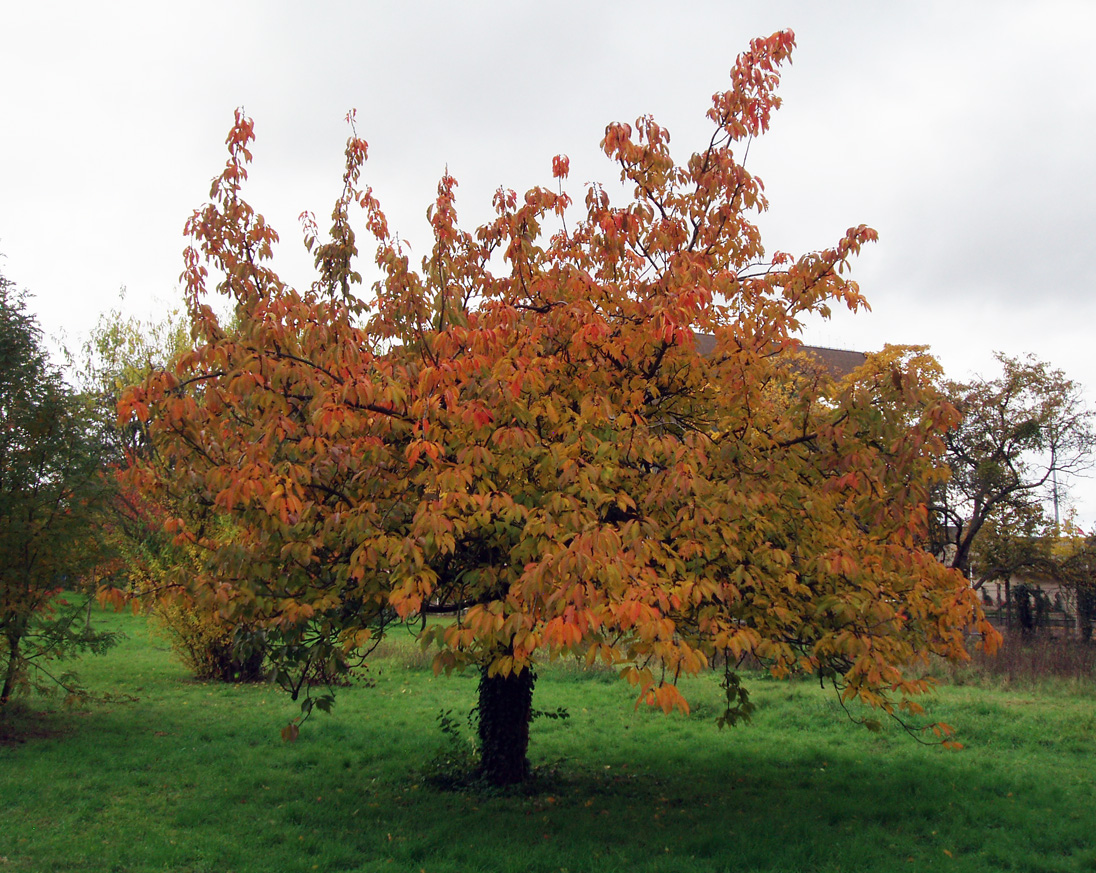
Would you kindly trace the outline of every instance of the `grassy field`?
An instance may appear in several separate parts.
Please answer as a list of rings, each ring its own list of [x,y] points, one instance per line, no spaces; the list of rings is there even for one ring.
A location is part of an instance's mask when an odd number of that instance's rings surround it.
[[[438,727],[438,712],[465,713],[474,704],[475,676],[434,678],[414,648],[394,642],[370,670],[372,684],[341,690],[333,715],[314,715],[295,744],[283,743],[278,733],[297,707],[270,686],[227,686],[192,682],[138,617],[103,613],[98,620],[126,631],[127,638],[107,656],[82,663],[81,674],[95,690],[132,693],[138,702],[15,716],[0,750],[0,873],[60,871],[234,871],[462,871],[674,871],[1096,870],[1096,692],[1083,681],[1040,684],[956,685],[943,689],[930,706],[931,715],[957,726],[966,748],[958,753],[919,745],[893,726],[873,735],[847,721],[830,695],[807,683],[751,682],[759,709],[752,724],[719,733],[714,726],[720,692],[713,677],[692,680],[685,689],[695,709],[689,718],[634,709],[629,688],[609,675],[563,666],[542,668],[534,706],[568,708],[570,719],[534,722],[531,754],[539,776],[530,788],[508,792],[441,790],[428,778],[448,741]]]

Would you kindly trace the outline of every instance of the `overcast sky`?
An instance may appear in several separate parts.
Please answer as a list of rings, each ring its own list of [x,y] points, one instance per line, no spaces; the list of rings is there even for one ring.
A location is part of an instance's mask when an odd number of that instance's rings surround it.
[[[61,2],[7,3],[0,19],[0,272],[30,291],[43,329],[75,345],[126,286],[125,310],[141,315],[162,311],[179,299],[183,222],[204,200],[224,161],[224,138],[238,105],[256,120],[257,140],[249,199],[283,235],[278,263],[296,285],[310,282],[296,217],[305,208],[324,218],[338,190],[348,108],[358,109],[358,130],[371,144],[366,173],[393,225],[420,256],[429,247],[424,213],[445,166],[459,179],[458,209],[468,225],[489,216],[490,194],[500,185],[519,190],[549,182],[553,154],[572,157],[571,194],[581,200],[583,183],[616,178],[597,146],[606,124],[650,113],[669,131],[679,161],[707,143],[709,95],[727,86],[729,66],[752,37],[791,27],[799,44],[780,90],[785,102],[768,135],[752,145],[747,166],[764,180],[772,208],[761,222],[768,248],[797,252],[832,245],[850,225],[869,223],[881,236],[853,268],[874,311],[810,326],[806,343],[871,351],[888,342],[929,344],[954,379],[993,371],[992,351],[1036,354],[1096,390],[1092,352],[1096,281],[1096,178],[1092,155],[1096,138],[1096,1],[764,2],[523,2],[519,0],[358,2]],[[1074,489],[1083,523],[1096,525],[1096,487],[1090,482]]]

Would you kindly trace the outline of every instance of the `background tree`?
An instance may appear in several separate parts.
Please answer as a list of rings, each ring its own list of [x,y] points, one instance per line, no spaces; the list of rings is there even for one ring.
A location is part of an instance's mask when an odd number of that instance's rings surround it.
[[[55,672],[53,663],[83,649],[100,650],[112,642],[109,636],[93,632],[84,618],[84,603],[60,597],[63,588],[74,592],[87,603],[98,571],[108,556],[100,536],[99,513],[111,489],[100,473],[100,459],[105,447],[103,428],[90,412],[87,402],[68,387],[48,359],[36,321],[26,308],[26,298],[0,275],[0,672],[0,712],[16,692],[32,688],[44,691],[56,682],[72,694],[79,690],[72,675]]]
[[[994,526],[1003,536],[1025,536],[1024,531],[1048,525],[1038,520],[1048,499],[1057,499],[1052,489],[1063,487],[1065,479],[1092,466],[1094,442],[1091,412],[1085,408],[1079,387],[1061,372],[1033,358],[1017,359],[998,353],[1002,374],[992,379],[980,378],[968,383],[948,383],[947,394],[962,416],[961,424],[946,435],[947,462],[952,474],[933,500],[933,546],[956,568],[970,576],[972,551],[983,529]],[[977,588],[988,578],[983,573],[975,582]]]
[[[1019,504],[1008,503],[1001,505],[983,525],[972,545],[969,557],[969,575],[976,590],[989,581],[1001,581],[1007,585],[1012,576],[1023,573],[1051,574],[1053,565],[1053,548],[1055,536],[1053,521],[1046,516],[1041,505],[1024,502]]]
[[[1072,536],[1065,542],[1062,554],[1056,556],[1055,565],[1055,575],[1073,602],[1076,612],[1079,633],[1082,640],[1087,643],[1091,641],[1093,621],[1096,617],[1096,536]]]
[[[200,573],[199,555],[191,544],[177,544],[163,530],[163,521],[179,508],[167,493],[156,499],[127,485],[120,475],[133,457],[155,451],[134,421],[118,420],[117,404],[125,390],[155,372],[169,367],[174,358],[190,347],[189,324],[181,309],[170,311],[160,319],[144,320],[128,315],[117,307],[99,317],[78,355],[68,354],[69,366],[100,419],[109,445],[102,459],[108,474],[118,479],[108,514],[103,518],[104,531],[120,559],[113,564],[111,578],[104,579],[103,592],[119,601],[130,598],[145,607],[184,665],[196,678],[229,681],[254,681],[264,678],[265,649],[256,629],[229,624],[214,607],[195,602],[186,589],[174,581],[179,575]],[[233,535],[226,519],[220,519],[224,537]]]
[[[932,653],[963,659],[965,629],[974,624],[995,640],[966,581],[924,552],[928,491],[943,475],[937,459],[955,412],[934,389],[940,370],[920,349],[888,349],[840,384],[793,362],[802,317],[863,304],[857,288],[841,274],[873,230],[853,227],[834,247],[800,256],[766,255],[750,214],[766,207],[761,185],[735,156],[768,127],[779,73],[795,41],[787,31],[754,42],[732,69],[732,88],[713,97],[709,144],[679,166],[669,154],[669,135],[650,118],[608,126],[602,146],[634,193],[621,207],[598,185],[588,187],[581,218],[568,220],[567,159],[552,163],[556,188],[497,192],[494,218],[471,234],[456,223],[454,179],[444,176],[430,212],[435,245],[415,270],[369,191],[358,182],[367,147],[355,134],[347,144],[344,186],[326,243],[305,215],[306,243],[315,254],[318,279],[305,293],[287,286],[268,265],[277,236],[242,197],[254,125],[240,114],[228,140],[230,157],[207,206],[192,216],[185,279],[195,348],[126,396],[120,410],[146,423],[155,458],[138,460],[131,482],[152,493],[178,495],[180,511],[164,528],[205,556],[192,591],[228,614],[260,623],[290,653],[335,664],[371,643],[389,616],[422,622],[423,640],[436,645],[436,670],[478,668],[481,754],[486,777],[500,784],[524,779],[536,663],[568,655],[614,666],[652,705],[688,709],[675,681],[725,655],[726,724],[748,714],[749,703],[734,666],[749,654],[766,660],[778,676],[805,670],[833,683],[842,696],[887,710],[920,711],[912,697],[931,686],[918,667]],[[364,207],[382,275],[370,297],[361,296],[350,209]],[[234,307],[229,331],[207,302],[211,280]],[[209,518],[228,515],[238,536],[217,537]],[[715,337],[712,354],[697,354],[694,332]]]
[[[125,313],[126,290],[122,287],[117,305],[101,315],[78,351],[65,350],[66,365],[80,391],[96,405],[111,447],[111,455],[103,460],[122,465],[128,453],[141,448],[142,430],[133,422],[119,422],[117,414],[117,405],[126,389],[140,382],[151,372],[168,368],[175,356],[190,348],[189,322],[180,305],[158,319],[142,319]]]

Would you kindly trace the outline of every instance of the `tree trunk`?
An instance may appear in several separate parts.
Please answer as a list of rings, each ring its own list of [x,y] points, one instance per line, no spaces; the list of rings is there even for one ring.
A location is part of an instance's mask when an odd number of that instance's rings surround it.
[[[528,749],[530,724],[532,717],[532,699],[535,677],[533,671],[528,668],[505,677],[500,675],[488,676],[486,666],[481,671],[478,709],[481,762],[479,771],[493,785],[508,785],[522,782],[529,776],[530,766],[526,754]]]
[[[5,665],[3,686],[0,690],[0,713],[4,712],[13,691],[20,661],[20,653],[19,649],[21,640],[19,636],[8,634],[8,641],[7,664]]]
[[[1077,616],[1081,640],[1087,644],[1092,640],[1093,618],[1096,614],[1096,592],[1086,588],[1079,588],[1076,595],[1077,611]]]

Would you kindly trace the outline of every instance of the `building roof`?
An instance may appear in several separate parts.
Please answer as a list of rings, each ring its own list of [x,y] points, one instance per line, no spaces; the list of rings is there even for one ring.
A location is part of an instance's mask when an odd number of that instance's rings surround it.
[[[801,345],[800,350],[814,358],[828,370],[831,375],[839,378],[848,374],[866,362],[868,356],[864,352],[805,345]],[[697,350],[704,355],[710,354],[715,348],[715,337],[707,334],[696,334],[695,338]]]

